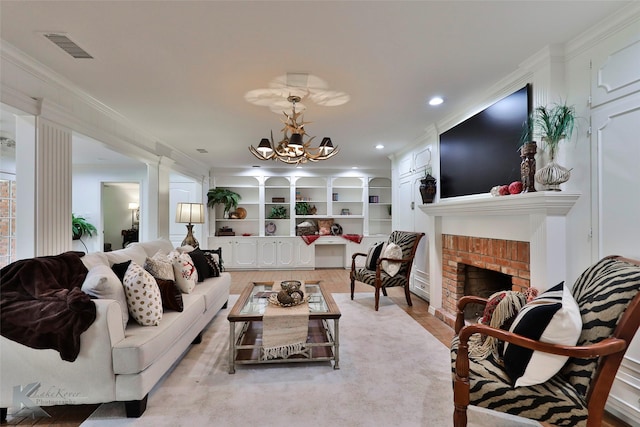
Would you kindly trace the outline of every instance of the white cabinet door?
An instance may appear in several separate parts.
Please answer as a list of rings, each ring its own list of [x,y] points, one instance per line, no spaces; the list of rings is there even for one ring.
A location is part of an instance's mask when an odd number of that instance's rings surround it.
[[[258,244],[258,263],[261,268],[276,268],[277,264],[277,249],[276,251],[277,244],[276,239],[266,238],[260,238]]]
[[[295,253],[294,249],[295,243],[296,238],[279,238],[276,243],[277,255],[277,264],[278,268],[283,268],[288,269],[296,267],[295,262]]]
[[[297,238],[294,244],[294,248],[296,257],[296,267],[300,268],[304,268],[311,269],[315,268],[315,245],[313,244],[307,245],[301,238]]]
[[[239,238],[234,241],[233,256],[234,266],[238,268],[253,268],[257,267],[257,240],[252,238],[245,238]]]

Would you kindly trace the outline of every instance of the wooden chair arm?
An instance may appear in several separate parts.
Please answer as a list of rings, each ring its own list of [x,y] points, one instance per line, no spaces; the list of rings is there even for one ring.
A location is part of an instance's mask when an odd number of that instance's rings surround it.
[[[351,270],[351,275],[353,275],[355,271],[356,267],[356,258],[359,256],[367,256],[367,254],[357,252],[359,253],[355,253],[352,255]]]
[[[457,335],[465,324],[464,315],[464,310],[467,304],[474,303],[486,306],[488,299],[476,296],[464,296],[458,300],[457,305],[457,309],[456,318],[454,330]]]
[[[497,338],[503,341],[518,345],[522,347],[542,352],[564,356],[580,358],[593,358],[617,353],[625,350],[627,346],[625,340],[614,338],[609,338],[594,344],[583,346],[569,346],[547,343],[531,339],[511,332],[481,324],[475,324],[463,327],[459,334],[460,343],[464,343],[465,347],[470,336],[476,333],[480,333]]]

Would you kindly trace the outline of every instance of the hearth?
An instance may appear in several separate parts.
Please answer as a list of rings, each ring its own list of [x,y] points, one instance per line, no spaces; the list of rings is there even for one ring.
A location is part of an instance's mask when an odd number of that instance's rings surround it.
[[[487,298],[496,292],[508,290],[512,290],[512,276],[496,271],[464,264],[457,264],[464,272],[464,289],[463,294],[483,297]],[[484,307],[479,304],[468,304],[465,308],[465,319],[474,322],[483,315]]]

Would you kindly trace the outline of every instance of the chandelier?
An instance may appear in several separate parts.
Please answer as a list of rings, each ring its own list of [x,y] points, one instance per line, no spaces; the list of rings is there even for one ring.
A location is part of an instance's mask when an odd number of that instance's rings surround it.
[[[296,112],[296,103],[301,102],[301,97],[294,95],[289,95],[287,99],[292,105],[291,114],[283,113],[286,119],[283,119],[284,127],[281,131],[283,134],[283,139],[277,143],[273,140],[273,132],[271,132],[271,140],[266,138],[262,138],[257,148],[250,146],[249,149],[254,156],[261,160],[274,160],[289,164],[295,164],[306,163],[307,161],[314,162],[331,158],[340,151],[338,146],[334,147],[329,137],[324,137],[318,147],[311,147],[311,142],[316,137],[309,137],[306,133],[304,126],[311,122],[305,122],[302,113]],[[305,143],[304,139],[305,135],[308,139]]]

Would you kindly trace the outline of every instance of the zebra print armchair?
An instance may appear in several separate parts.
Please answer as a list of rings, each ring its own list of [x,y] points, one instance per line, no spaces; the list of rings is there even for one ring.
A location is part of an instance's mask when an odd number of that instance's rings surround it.
[[[582,330],[575,346],[563,346],[536,341],[513,333],[481,324],[464,326],[464,306],[471,302],[479,303],[487,300],[471,296],[460,298],[455,328],[456,334],[451,347],[454,388],[454,427],[467,426],[466,408],[469,404],[559,426],[582,426],[593,427],[601,425],[605,404],[617,371],[626,351],[640,324],[640,262],[619,257],[606,257],[584,271],[574,285],[571,292],[579,308],[582,321]],[[506,342],[537,351],[570,357],[560,372],[542,384],[514,387],[505,372],[502,359],[496,360],[493,355],[481,361],[469,357],[469,338],[478,332]]]
[[[426,234],[418,232],[398,231],[393,231],[388,240],[387,244],[394,243],[400,247],[401,251],[401,259],[380,256],[373,262],[375,268],[366,268],[374,266],[367,266],[360,268],[356,267],[356,258],[362,256],[369,258],[369,254],[361,253],[353,253],[350,276],[351,292],[351,300],[354,300],[355,280],[359,281],[374,287],[375,289],[375,310],[378,311],[379,305],[380,291],[387,297],[386,287],[404,286],[405,294],[408,306],[412,306],[409,285],[409,280],[413,261],[420,239]],[[385,261],[391,261],[399,264],[399,269],[396,274],[391,275],[386,272],[383,267]]]

